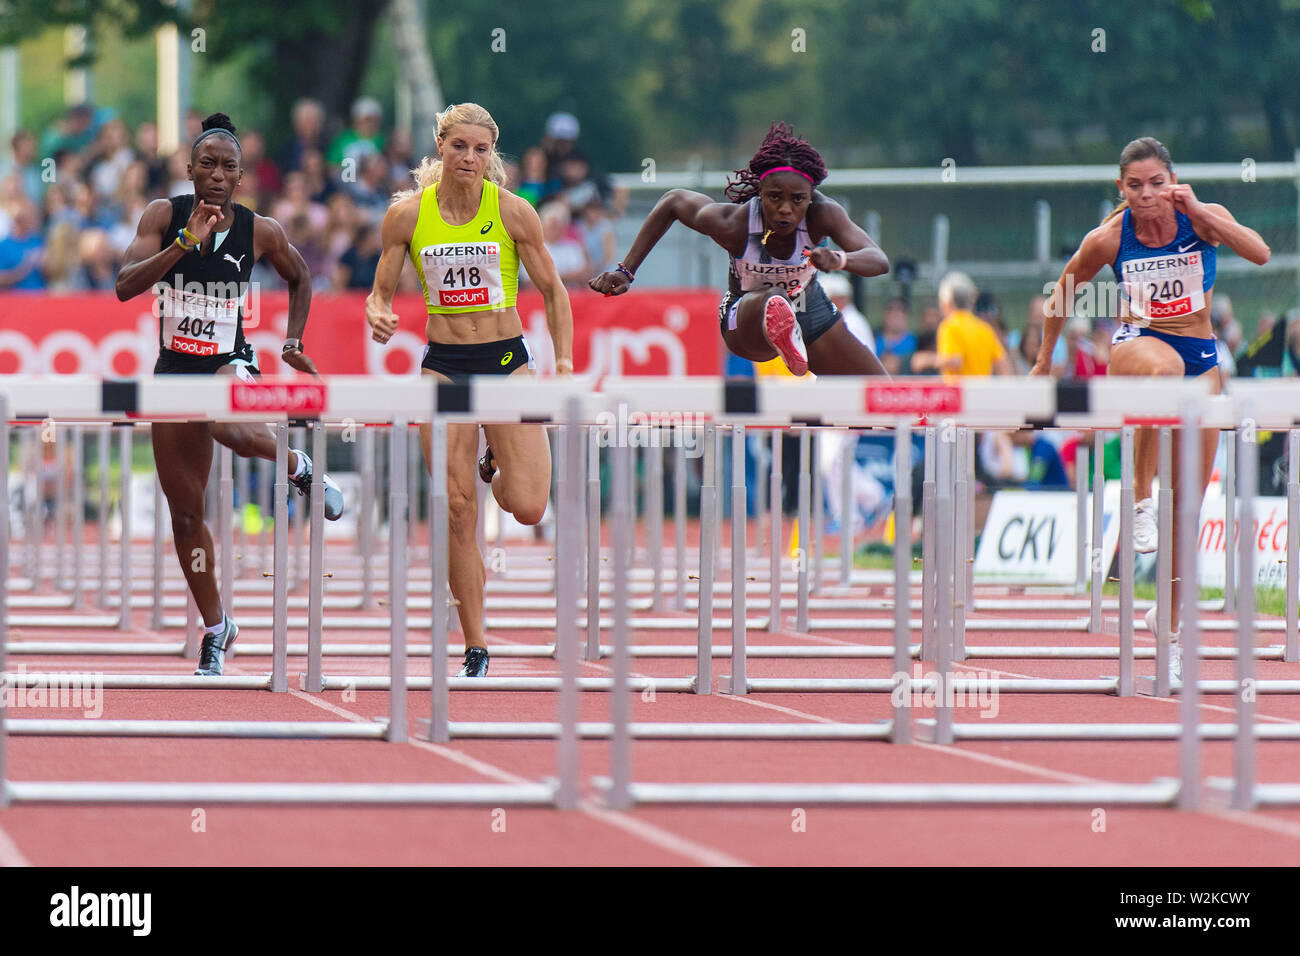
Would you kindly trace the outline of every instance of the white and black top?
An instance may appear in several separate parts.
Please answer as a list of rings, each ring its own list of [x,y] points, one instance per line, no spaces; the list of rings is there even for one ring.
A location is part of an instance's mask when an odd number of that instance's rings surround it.
[[[160,359],[157,371],[214,371],[216,367],[236,361],[252,364],[253,350],[243,334],[251,275],[255,259],[253,211],[235,203],[233,224],[227,232],[213,234],[211,248],[185,252],[170,274],[154,285],[158,300]],[[169,198],[173,213],[166,237],[171,242],[188,222],[196,200],[192,194]]]

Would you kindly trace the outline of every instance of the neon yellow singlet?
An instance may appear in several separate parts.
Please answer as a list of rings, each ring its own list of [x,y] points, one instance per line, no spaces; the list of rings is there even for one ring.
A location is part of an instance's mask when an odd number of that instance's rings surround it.
[[[430,313],[461,313],[496,310],[515,306],[517,295],[519,261],[514,241],[504,227],[500,210],[498,185],[484,179],[479,208],[474,218],[464,225],[452,226],[443,220],[438,207],[435,184],[422,191],[418,218],[409,247],[410,258],[416,269]]]

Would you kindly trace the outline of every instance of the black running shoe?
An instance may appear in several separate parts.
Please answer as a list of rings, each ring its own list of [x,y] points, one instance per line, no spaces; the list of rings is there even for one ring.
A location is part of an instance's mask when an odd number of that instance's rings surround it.
[[[457,675],[459,677],[487,677],[489,664],[489,654],[486,648],[472,647],[466,651],[463,667]]]
[[[236,640],[239,630],[234,621],[226,616],[224,630],[216,635],[206,634],[201,645],[199,665],[195,672],[195,676],[219,676],[223,675],[224,655]]]
[[[322,481],[325,491],[325,502],[324,515],[327,520],[336,521],[342,515],[344,508],[343,496],[339,487],[328,475],[322,475]],[[288,479],[301,494],[310,500],[313,474],[313,467],[311,459],[304,451],[294,450],[300,458],[303,466],[301,475]]]
[[[495,465],[494,456],[489,445],[484,454],[478,461],[478,469],[481,480],[490,485],[497,470]]]

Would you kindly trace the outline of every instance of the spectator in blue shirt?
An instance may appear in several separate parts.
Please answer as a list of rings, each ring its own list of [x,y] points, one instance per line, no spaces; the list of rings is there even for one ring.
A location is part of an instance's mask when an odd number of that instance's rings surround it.
[[[917,343],[916,337],[910,330],[910,319],[906,302],[902,298],[894,297],[886,303],[883,314],[881,332],[877,339],[877,354],[887,372],[893,375],[904,374],[909,370],[911,354],[916,351]]]
[[[0,290],[42,290],[46,285],[41,271],[44,249],[44,241],[39,229],[39,217],[35,204],[25,200],[14,208],[12,227],[9,235],[0,241]]]

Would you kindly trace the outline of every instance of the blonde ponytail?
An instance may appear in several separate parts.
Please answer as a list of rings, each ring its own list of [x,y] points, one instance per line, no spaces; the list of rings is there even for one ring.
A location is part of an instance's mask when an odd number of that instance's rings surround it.
[[[487,162],[485,178],[504,188],[507,178],[504,161],[496,145],[499,138],[499,128],[487,110],[474,102],[449,106],[439,115],[436,130],[437,141],[441,142],[453,128],[463,125],[479,126],[488,130],[492,137],[492,149]],[[417,194],[441,180],[443,164],[438,153],[424,158],[416,169],[411,170],[416,186],[394,194],[392,201],[396,202]]]

